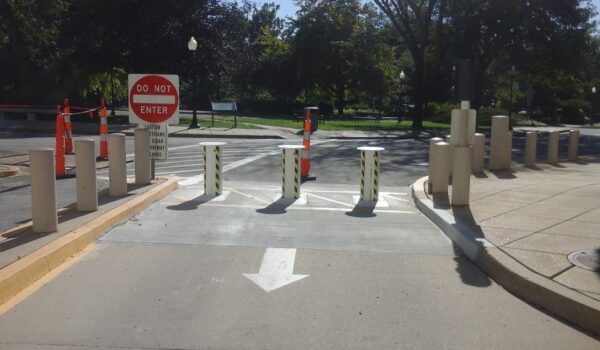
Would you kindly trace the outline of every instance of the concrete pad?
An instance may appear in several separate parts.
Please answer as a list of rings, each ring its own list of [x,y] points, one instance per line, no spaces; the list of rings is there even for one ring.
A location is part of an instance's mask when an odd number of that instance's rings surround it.
[[[552,208],[553,207],[568,207],[573,208],[594,209],[598,207],[598,198],[583,197],[562,195],[554,197],[538,202],[540,205]]]
[[[563,220],[559,219],[550,219],[540,220],[539,218],[528,216],[518,215],[511,213],[503,214],[484,221],[480,223],[482,227],[492,227],[525,231],[536,232],[560,223]]]
[[[523,192],[528,192],[553,195],[565,192],[582,186],[581,182],[575,181],[568,181],[552,182],[553,181],[526,186],[520,187],[519,190]]]
[[[484,237],[497,246],[502,246],[509,243],[522,238],[529,235],[533,233],[532,231],[523,231],[511,229],[507,229],[491,227],[485,227],[483,230]]]
[[[600,209],[594,209],[583,214],[572,218],[571,220],[581,222],[587,222],[600,223]]]
[[[573,265],[568,260],[566,255],[562,254],[556,254],[511,248],[503,248],[503,250],[524,265],[536,272],[550,278],[558,273],[567,269]]]
[[[575,266],[574,267],[559,275],[554,278],[554,280],[570,288],[585,292],[600,294],[600,272],[589,271]]]
[[[514,248],[551,253],[567,255],[575,251],[594,248],[600,246],[600,240],[594,239],[558,235],[541,233],[536,233],[505,246],[505,248]]]
[[[589,210],[584,208],[560,207],[553,207],[553,210],[548,210],[548,207],[544,206],[535,203],[518,209],[518,214],[521,215],[542,218],[556,219],[560,219],[565,220],[570,219],[574,220],[577,216]]]
[[[600,301],[600,294],[596,293],[587,292],[583,291],[579,291],[586,295],[599,301]]]
[[[567,221],[552,227],[544,230],[543,233],[577,237],[585,238],[598,239],[600,242],[600,222],[597,223],[595,222]]]
[[[489,205],[483,200],[476,200],[471,202],[471,204],[469,207],[471,212],[473,216],[477,222],[482,222],[487,219],[507,213],[513,211],[522,207],[524,205],[521,203],[516,203],[498,202],[493,205]]]
[[[95,251],[0,318],[0,348],[12,349],[31,344],[60,344],[71,348],[220,349],[383,349],[391,348],[416,349],[454,348],[459,349],[597,349],[598,341],[529,306],[492,282],[463,256],[408,256],[390,253],[340,252],[301,250],[297,252],[295,272],[311,276],[270,293],[265,292],[241,275],[258,269],[264,248],[114,243],[101,243]]]
[[[490,203],[502,202],[517,203],[528,204],[536,202],[550,197],[550,194],[521,192],[519,191],[514,190],[510,191],[506,191],[491,195],[484,199]]]

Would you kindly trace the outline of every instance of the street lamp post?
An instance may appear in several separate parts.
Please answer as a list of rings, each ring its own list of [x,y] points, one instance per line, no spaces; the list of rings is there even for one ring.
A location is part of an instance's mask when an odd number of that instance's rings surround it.
[[[194,78],[193,76],[194,81],[192,83],[193,87],[192,88],[193,92],[192,103],[193,112],[191,124],[190,124],[189,128],[199,128],[197,117],[197,89],[196,85],[198,79],[197,74],[194,73]],[[196,63],[196,51],[198,44],[194,37],[192,36],[189,41],[187,45],[188,45],[188,49],[192,52],[194,59],[192,63],[193,65],[192,69],[195,73],[197,71],[195,67]]]
[[[403,86],[403,82],[405,78],[405,74],[403,70],[402,69],[399,76],[400,84],[400,95],[399,93],[400,109],[398,119],[398,123],[400,123],[404,109],[403,102],[403,95],[404,91]]]

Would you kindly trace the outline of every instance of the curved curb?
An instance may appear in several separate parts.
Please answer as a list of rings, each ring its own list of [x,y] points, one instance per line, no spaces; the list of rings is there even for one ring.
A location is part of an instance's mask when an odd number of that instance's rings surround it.
[[[600,302],[570,289],[530,270],[490,242],[477,236],[474,230],[464,223],[455,220],[454,216],[443,210],[436,209],[434,203],[425,192],[427,177],[423,177],[415,182],[412,186],[412,195],[417,208],[423,213],[447,235],[464,253],[471,260],[496,282],[511,293],[553,314],[578,326],[595,335],[600,336]]]
[[[166,178],[166,180],[145,192],[118,206],[58,238],[26,256],[0,269],[0,304],[4,303],[37,280],[64,262],[77,253],[83,250],[105,232],[115,226],[127,220],[177,188],[177,180],[173,178]]]

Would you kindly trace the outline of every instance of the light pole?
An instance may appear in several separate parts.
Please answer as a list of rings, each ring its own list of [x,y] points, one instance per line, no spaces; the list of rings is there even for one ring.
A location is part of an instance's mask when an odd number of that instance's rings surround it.
[[[403,103],[403,93],[404,91],[403,86],[403,82],[405,78],[405,74],[403,70],[402,69],[399,76],[400,84],[400,95],[399,93],[400,109],[398,119],[398,123],[402,122],[401,121],[402,116],[404,108]]]
[[[196,51],[198,44],[194,37],[192,36],[187,44],[188,48],[192,52],[194,59],[192,63],[192,69],[194,73],[194,78],[193,76],[194,81],[192,82],[193,88],[192,86],[193,93],[192,102],[193,114],[191,123],[189,128],[199,128],[197,117],[197,90],[196,86],[197,80],[197,74],[195,74],[196,70],[195,65],[196,67]]]
[[[597,91],[596,87],[594,86],[591,91],[592,93],[590,107],[590,114],[589,116],[590,126],[593,126],[594,124],[593,109],[593,105],[595,97],[595,95]]]

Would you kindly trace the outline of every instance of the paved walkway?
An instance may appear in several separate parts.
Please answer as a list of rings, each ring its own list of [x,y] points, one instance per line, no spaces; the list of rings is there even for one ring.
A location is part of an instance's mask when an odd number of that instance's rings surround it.
[[[497,281],[506,288],[535,303],[544,293],[539,288],[556,293],[562,297],[551,301],[556,304],[567,304],[572,301],[595,310],[595,319],[582,321],[591,323],[600,331],[600,260],[588,259],[596,264],[589,270],[576,266],[568,260],[568,254],[582,250],[600,253],[600,163],[600,157],[587,157],[576,163],[562,163],[556,166],[541,164],[534,168],[528,168],[514,164],[512,171],[486,172],[471,177],[471,196],[470,206],[465,208],[451,208],[447,194],[430,195],[423,192],[424,179],[416,183],[414,192],[416,204],[453,239],[473,259]],[[530,283],[534,286],[512,290],[516,284]],[[553,306],[541,305],[555,312],[571,312],[574,310],[552,310]]]

